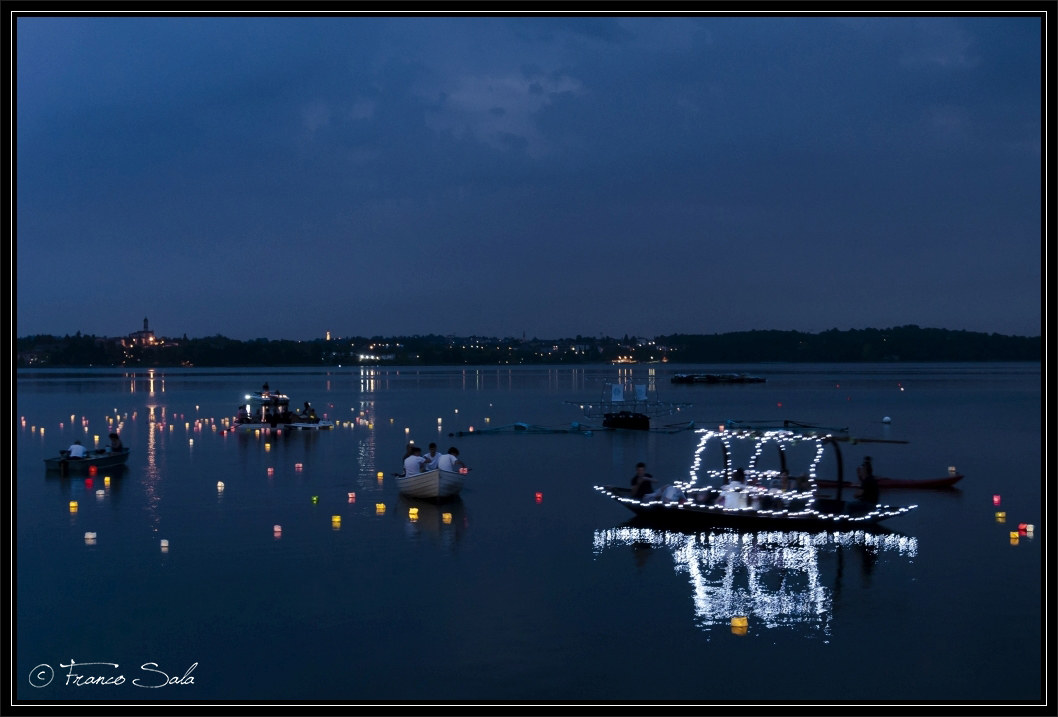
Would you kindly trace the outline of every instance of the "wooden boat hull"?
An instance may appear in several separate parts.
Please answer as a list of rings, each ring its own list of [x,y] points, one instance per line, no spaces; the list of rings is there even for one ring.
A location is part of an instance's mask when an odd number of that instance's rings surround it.
[[[604,414],[603,422],[603,426],[607,428],[618,428],[636,430],[649,430],[650,426],[650,420],[648,416],[642,413],[626,411],[618,411]]]
[[[835,526],[843,527],[869,525],[906,513],[917,506],[861,505],[854,501],[838,501],[830,499],[817,499],[814,503],[766,510],[757,508],[699,504],[692,500],[667,502],[659,500],[648,502],[632,499],[627,489],[610,487],[595,486],[596,490],[620,503],[637,515],[653,521],[682,525],[706,525],[784,529],[824,529]]]
[[[879,489],[937,489],[950,488],[964,477],[961,473],[940,478],[928,479],[898,479],[883,477],[876,477]],[[818,486],[830,488],[839,486],[837,480],[816,480]],[[848,488],[859,489],[859,483],[846,481],[841,486]]]
[[[99,469],[124,465],[128,461],[129,451],[127,447],[118,452],[93,451],[87,452],[85,458],[75,459],[69,459],[62,455],[52,458],[44,459],[46,470],[51,470],[82,473],[87,473],[93,466]]]
[[[464,474],[436,469],[422,473],[397,477],[398,488],[402,494],[410,497],[437,500],[454,497],[459,494],[463,486],[465,478]]]

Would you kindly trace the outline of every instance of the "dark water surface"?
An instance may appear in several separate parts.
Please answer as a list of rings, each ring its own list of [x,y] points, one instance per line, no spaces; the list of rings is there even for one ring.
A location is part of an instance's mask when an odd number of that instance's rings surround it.
[[[1038,364],[932,364],[693,366],[660,365],[626,367],[245,369],[35,371],[18,373],[15,439],[16,697],[25,700],[496,701],[744,702],[802,700],[1001,702],[1042,699],[1042,375]],[[673,531],[639,527],[628,510],[598,495],[592,485],[627,482],[639,460],[659,479],[686,479],[699,437],[692,430],[542,434],[479,431],[522,422],[559,428],[593,423],[566,401],[593,401],[617,378],[655,383],[660,399],[694,404],[654,426],[790,419],[849,429],[851,435],[909,442],[848,444],[842,450],[847,472],[870,453],[880,475],[908,478],[941,477],[952,464],[966,476],[953,491],[885,491],[883,501],[920,507],[885,524],[890,532]],[[460,499],[440,506],[400,497],[393,479],[407,441],[458,446],[472,470]],[[243,395],[266,382],[338,423],[333,432],[252,435],[224,431]],[[71,478],[45,472],[43,460],[78,439],[102,446],[115,426],[132,452],[127,469]],[[740,370],[765,376],[765,385],[674,385],[673,372]],[[78,684],[79,674],[122,684]],[[745,631],[732,626],[732,617],[746,617]]]

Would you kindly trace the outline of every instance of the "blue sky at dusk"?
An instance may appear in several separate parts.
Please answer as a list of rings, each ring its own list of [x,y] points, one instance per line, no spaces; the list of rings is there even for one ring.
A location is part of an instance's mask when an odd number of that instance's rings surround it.
[[[142,327],[144,315],[161,336],[306,339],[324,336],[441,334],[544,337],[723,332],[759,329],[816,331],[905,325],[1029,335],[1042,333],[1042,19],[1028,15],[1001,17],[468,17],[19,17],[15,22],[15,333],[123,335]]]

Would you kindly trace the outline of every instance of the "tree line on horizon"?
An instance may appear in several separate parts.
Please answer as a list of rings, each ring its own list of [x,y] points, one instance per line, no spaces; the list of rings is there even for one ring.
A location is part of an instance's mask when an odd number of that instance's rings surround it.
[[[641,362],[664,360],[675,363],[846,362],[875,362],[1042,361],[1042,336],[1028,337],[906,326],[885,329],[833,329],[815,334],[796,331],[756,330],[718,334],[674,334],[643,341],[633,337],[540,339],[455,338],[437,335],[392,337],[359,337],[302,341],[260,338],[242,342],[219,335],[201,338],[169,340],[153,346],[127,346],[120,340],[77,333],[72,336],[35,335],[17,339],[17,368],[48,367],[196,366],[203,367],[248,366],[376,365],[466,365],[588,363],[610,362],[620,357]]]

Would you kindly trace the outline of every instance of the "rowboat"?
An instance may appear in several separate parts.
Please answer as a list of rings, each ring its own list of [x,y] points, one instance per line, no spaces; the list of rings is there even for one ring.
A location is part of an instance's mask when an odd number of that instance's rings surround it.
[[[652,493],[640,498],[633,497],[630,488],[614,486],[593,486],[596,490],[639,515],[668,522],[735,526],[772,527],[779,529],[870,525],[908,512],[918,506],[897,506],[842,499],[842,487],[849,484],[843,480],[839,439],[829,435],[808,435],[784,429],[762,431],[746,429],[724,430],[698,429],[701,438],[694,458],[690,481],[675,481],[661,493]],[[815,472],[827,446],[836,454],[838,477],[836,497],[822,496]],[[786,469],[788,450],[811,459],[801,480],[792,481]],[[781,469],[765,469],[757,466],[766,444],[774,444],[779,450]],[[751,455],[747,468],[732,471],[731,458],[736,442],[748,442],[748,447],[741,444],[739,453]],[[705,469],[708,446],[719,447],[722,459],[721,468]]]
[[[437,500],[450,498],[459,494],[463,486],[466,474],[437,469],[421,473],[396,477],[397,482],[400,493],[409,497]]]
[[[84,458],[69,458],[66,450],[61,451],[58,457],[44,459],[47,470],[57,470],[67,472],[88,472],[93,467],[100,469],[123,465],[127,462],[130,449],[126,447],[116,451],[110,451],[106,449],[99,449],[86,452]]]
[[[892,489],[939,489],[950,488],[965,476],[955,473],[941,478],[923,479],[900,479],[875,476],[879,489],[887,488]],[[816,483],[822,487],[837,487],[837,481],[831,480],[820,480]],[[844,486],[859,488],[859,483],[845,481]]]
[[[316,422],[295,422],[287,424],[278,424],[278,427],[284,430],[319,431],[320,430],[330,430],[334,428],[334,422],[326,420],[320,420]]]

